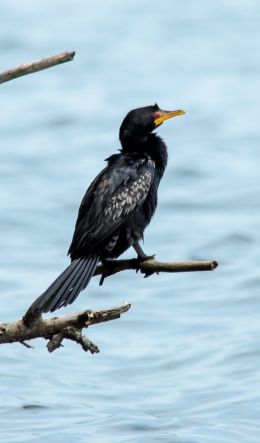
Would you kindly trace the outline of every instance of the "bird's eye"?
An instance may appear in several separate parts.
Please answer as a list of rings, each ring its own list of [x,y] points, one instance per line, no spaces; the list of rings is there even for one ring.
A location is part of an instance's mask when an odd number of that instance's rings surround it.
[[[156,119],[160,117],[161,116],[158,112],[154,112],[156,113],[153,113],[153,118]]]

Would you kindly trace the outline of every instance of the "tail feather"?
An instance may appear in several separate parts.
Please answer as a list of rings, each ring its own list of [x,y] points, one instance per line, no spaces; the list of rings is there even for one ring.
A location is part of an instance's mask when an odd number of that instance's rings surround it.
[[[48,290],[49,296],[53,293],[53,294],[58,290],[62,283],[62,282],[66,280],[66,279],[70,274],[76,267],[78,263],[76,263],[80,260],[75,260],[58,276],[48,288],[39,298],[43,296]]]
[[[97,264],[97,262],[93,261],[92,262],[88,268],[77,281],[64,305],[65,306],[74,302],[79,292],[85,289],[89,282],[96,268]]]
[[[74,260],[57,278],[41,296],[36,299],[30,308],[31,311],[50,312],[72,303],[83,289],[85,289],[94,273],[99,260],[99,258],[96,254],[85,258]]]
[[[62,281],[55,292],[53,294],[49,293],[49,296],[53,295],[52,296],[51,303],[50,301],[49,308],[51,311],[57,309],[62,306],[60,304],[64,299],[64,295],[68,294],[71,289],[72,287],[73,289],[73,283],[79,279],[84,272],[86,265],[86,261],[82,260],[81,260],[68,276],[65,281]]]

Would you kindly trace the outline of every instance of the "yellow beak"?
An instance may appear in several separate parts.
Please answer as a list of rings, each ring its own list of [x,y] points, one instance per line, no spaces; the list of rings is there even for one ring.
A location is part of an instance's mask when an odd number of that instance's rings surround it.
[[[156,111],[155,116],[154,122],[155,126],[158,126],[164,122],[164,121],[173,117],[185,114],[185,111],[181,110],[171,111],[166,111],[158,110],[160,111]]]

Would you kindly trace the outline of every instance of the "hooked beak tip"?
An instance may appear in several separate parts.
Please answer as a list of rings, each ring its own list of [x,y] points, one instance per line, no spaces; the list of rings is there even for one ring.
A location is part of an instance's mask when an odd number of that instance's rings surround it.
[[[160,111],[156,113],[154,121],[155,126],[159,126],[161,124],[166,120],[172,118],[176,116],[182,115],[186,114],[184,110],[177,110],[175,111]]]

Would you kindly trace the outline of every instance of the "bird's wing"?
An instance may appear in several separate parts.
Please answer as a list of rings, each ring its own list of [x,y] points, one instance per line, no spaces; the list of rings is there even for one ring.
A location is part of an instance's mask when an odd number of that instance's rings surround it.
[[[149,158],[133,158],[123,157],[119,154],[111,157],[108,165],[96,178],[90,186],[85,195],[81,204],[69,253],[74,256],[77,251],[90,251],[97,246],[112,234],[127,218],[133,211],[142,205],[147,195],[154,177],[155,163]]]

